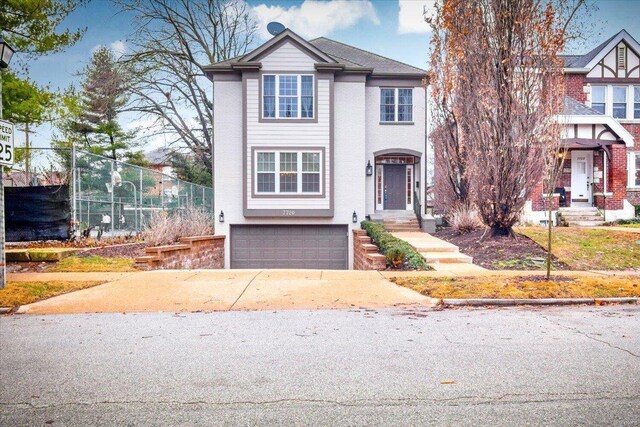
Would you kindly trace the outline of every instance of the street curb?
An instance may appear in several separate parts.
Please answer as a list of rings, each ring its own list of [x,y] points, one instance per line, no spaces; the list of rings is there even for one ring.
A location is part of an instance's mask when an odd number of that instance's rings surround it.
[[[636,297],[622,297],[620,298],[553,298],[531,299],[440,299],[438,305],[451,306],[508,306],[531,305],[580,305],[585,304],[589,305],[608,304],[640,304],[640,298]]]

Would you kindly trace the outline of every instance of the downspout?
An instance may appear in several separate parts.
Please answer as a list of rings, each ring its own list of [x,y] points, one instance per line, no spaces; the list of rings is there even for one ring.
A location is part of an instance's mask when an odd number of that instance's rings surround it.
[[[212,188],[212,197],[211,204],[213,216],[214,226],[214,233],[215,231],[215,223],[217,217],[215,211],[215,173],[214,150],[214,140],[215,128],[214,123],[211,123],[211,131],[210,135],[211,141],[211,170],[212,180],[211,184]],[[212,88],[212,100],[211,98],[212,105],[212,109],[214,111],[215,99],[215,79],[213,73],[211,74]],[[212,117],[215,119],[213,111],[212,112]]]
[[[607,165],[609,158],[607,150],[603,148],[603,198],[604,202],[603,209],[603,218],[606,222],[606,208],[607,192],[608,174],[608,170]]]
[[[425,103],[425,115],[424,144],[425,161],[424,162],[424,176],[425,178],[423,186],[424,213],[428,212],[427,211],[428,171],[428,160],[429,162],[428,153],[428,100],[427,96],[428,92],[428,81],[425,77],[425,83],[424,87],[425,95],[424,93]]]

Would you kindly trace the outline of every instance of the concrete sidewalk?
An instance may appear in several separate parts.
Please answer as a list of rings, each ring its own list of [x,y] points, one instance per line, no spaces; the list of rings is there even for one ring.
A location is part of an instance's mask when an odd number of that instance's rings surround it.
[[[109,277],[106,284],[62,295],[20,307],[17,313],[41,314],[104,313],[127,312],[158,312],[252,310],[374,308],[405,306],[432,306],[431,299],[409,289],[397,286],[377,271],[266,270],[166,270],[134,273],[127,273],[120,277]],[[95,280],[95,273],[56,273],[55,280],[72,280],[66,275],[73,274],[73,280]],[[25,280],[27,275],[22,276],[18,273],[9,276],[9,280]],[[29,273],[29,279],[34,281],[34,275]]]

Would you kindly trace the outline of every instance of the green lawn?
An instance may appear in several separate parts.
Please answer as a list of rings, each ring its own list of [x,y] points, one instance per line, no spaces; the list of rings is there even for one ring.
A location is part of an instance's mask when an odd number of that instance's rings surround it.
[[[640,235],[636,233],[613,230],[609,230],[605,227],[593,229],[574,227],[558,227],[553,229],[552,248],[552,254],[562,262],[577,270],[612,270],[635,269],[640,268]],[[542,227],[523,227],[516,230],[533,240],[543,248],[547,248],[547,229]]]
[[[60,272],[130,272],[137,271],[134,266],[135,260],[128,258],[109,258],[98,256],[93,256],[83,257],[74,256],[65,258],[47,271]]]

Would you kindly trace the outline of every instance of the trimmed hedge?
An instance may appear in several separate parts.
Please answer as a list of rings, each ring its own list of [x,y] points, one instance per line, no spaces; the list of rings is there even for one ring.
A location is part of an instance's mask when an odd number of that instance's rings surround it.
[[[405,253],[404,262],[407,262],[412,269],[426,270],[432,269],[426,263],[423,257],[411,246],[405,241],[397,238],[385,231],[382,225],[371,221],[361,221],[361,228],[366,231],[368,235],[379,248],[382,253],[386,256],[388,252]]]

